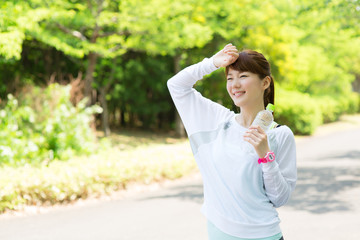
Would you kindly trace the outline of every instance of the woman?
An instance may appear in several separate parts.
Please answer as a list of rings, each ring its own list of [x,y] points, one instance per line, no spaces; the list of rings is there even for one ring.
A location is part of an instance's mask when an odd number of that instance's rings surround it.
[[[209,59],[205,58],[202,62],[190,66],[181,71],[168,81],[168,87],[173,100],[185,126],[196,162],[202,175],[204,187],[204,202],[202,211],[208,221],[208,232],[210,240],[217,240],[232,239],[236,240],[249,239],[274,240],[283,239],[279,225],[280,221],[276,209],[286,203],[295,187],[296,181],[296,151],[293,133],[287,126],[281,126],[264,132],[259,126],[250,126],[256,115],[259,111],[264,109],[268,102],[274,102],[274,85],[270,70],[270,65],[263,55],[257,52],[248,50],[240,52],[232,44],[228,44],[219,52]],[[205,98],[192,87],[196,82],[220,67],[224,67],[227,79],[226,88],[235,105],[240,107],[240,114],[235,113],[217,103]]]

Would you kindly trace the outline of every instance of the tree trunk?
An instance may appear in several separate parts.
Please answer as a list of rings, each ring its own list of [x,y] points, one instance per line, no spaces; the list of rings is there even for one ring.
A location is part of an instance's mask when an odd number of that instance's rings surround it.
[[[360,93],[360,75],[355,75],[356,77],[354,81],[352,83],[353,91]]]
[[[91,106],[92,104],[92,91],[93,73],[94,73],[97,59],[97,54],[93,52],[90,52],[88,56],[88,66],[86,72],[85,78],[84,95],[88,100],[87,101],[87,106]]]
[[[52,69],[53,64],[52,59],[53,61],[52,53],[52,49],[50,48],[51,49],[46,49],[44,52],[45,68],[46,79],[47,78],[51,78],[50,76],[53,74]]]
[[[100,90],[100,102],[103,109],[102,116],[102,122],[104,134],[105,137],[107,137],[110,135],[109,118],[108,108],[106,100],[106,87],[100,87],[99,92]]]
[[[125,109],[123,106],[120,110],[120,120],[119,118],[120,122],[119,120],[120,127],[124,127],[126,126],[125,117]]]
[[[100,93],[100,102],[103,109],[102,116],[102,122],[104,134],[106,137],[110,135],[111,131],[110,132],[109,121],[109,116],[108,107],[106,99],[106,95],[108,91],[114,80],[115,74],[115,59],[113,59],[113,64],[110,75],[108,81],[105,86],[101,86],[99,89]]]
[[[186,137],[186,134],[185,129],[179,114],[177,110],[176,109],[175,118],[175,128],[177,136],[182,138]],[[179,72],[181,69],[180,63],[181,57],[180,53],[179,55],[178,53],[174,58],[174,66],[175,74]]]

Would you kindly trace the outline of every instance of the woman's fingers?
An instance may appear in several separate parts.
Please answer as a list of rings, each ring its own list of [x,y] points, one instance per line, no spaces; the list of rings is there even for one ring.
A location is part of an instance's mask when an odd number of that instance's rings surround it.
[[[231,44],[229,44],[225,46],[223,50],[225,51],[233,49],[237,50],[236,49],[236,47]]]
[[[229,62],[233,62],[237,60],[235,59],[237,59],[239,55],[237,50],[228,50],[230,51],[226,51],[225,54],[226,54],[230,57],[227,59]]]
[[[232,47],[228,47],[224,49],[225,52],[232,51],[237,51],[237,48],[234,46],[230,46]]]
[[[244,140],[248,142],[252,145],[253,145],[255,150],[260,158],[266,155],[266,153],[270,151],[269,144],[268,146],[267,136],[265,132],[261,127],[257,126],[251,126],[249,128],[244,135]]]
[[[264,134],[265,134],[264,130],[259,126],[257,125],[253,125],[249,127],[249,130],[257,130],[259,133]]]
[[[234,62],[235,62],[238,57],[238,51],[235,46],[234,46],[230,43],[229,43],[220,51],[214,55],[213,62],[216,67],[225,67]]]
[[[238,51],[235,47],[235,49],[230,49],[223,51],[226,53],[238,53]]]
[[[237,49],[235,48],[233,49],[224,50],[226,51],[224,52],[232,56],[237,57],[238,57],[239,54]]]
[[[238,56],[238,52],[237,48],[230,43],[228,44],[224,47],[223,52],[229,55],[234,58],[237,58]]]
[[[250,130],[249,135],[252,135],[259,139],[263,138],[262,137],[262,135],[258,132],[255,130],[252,131],[251,132]]]
[[[244,138],[249,139],[250,139],[255,143],[261,142],[261,138],[260,138],[255,135],[251,133],[244,135]]]
[[[238,52],[233,52],[235,53],[230,53],[233,57],[238,58],[239,55]]]
[[[261,143],[261,142],[266,140],[267,138],[265,133],[261,127],[257,126],[251,126],[248,130],[244,135],[244,139],[245,138],[251,139],[253,143]]]
[[[245,138],[243,139],[253,145],[257,144],[256,143],[256,141],[251,138]]]

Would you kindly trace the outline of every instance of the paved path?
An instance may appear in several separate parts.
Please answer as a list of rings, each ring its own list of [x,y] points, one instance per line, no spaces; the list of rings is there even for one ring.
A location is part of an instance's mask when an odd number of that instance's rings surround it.
[[[86,204],[81,207],[68,207],[33,216],[4,218],[0,219],[0,240],[55,240],[59,239],[76,240],[84,239],[89,240],[141,240],[207,240],[206,221],[200,212],[202,200],[202,187],[200,177],[196,175],[185,180],[175,182],[168,187],[139,194],[133,194],[123,199]],[[296,189],[289,203],[285,206],[279,209],[281,224],[285,238],[289,240],[319,239],[334,240],[360,240],[360,125],[359,128],[303,139],[297,143],[298,157],[298,181]]]
[[[298,240],[302,239],[353,240],[360,239],[360,130],[360,125],[359,128],[317,137],[310,138],[297,144],[298,152],[298,179],[296,189],[291,199],[287,205],[279,209],[284,235],[289,239]]]

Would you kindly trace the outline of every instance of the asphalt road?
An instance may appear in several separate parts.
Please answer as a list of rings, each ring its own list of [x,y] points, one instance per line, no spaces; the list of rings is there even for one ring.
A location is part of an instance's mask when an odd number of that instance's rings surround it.
[[[45,213],[28,216],[0,218],[0,240],[55,240],[59,239],[76,240],[113,240],[201,240],[207,240],[206,219],[200,214],[200,208],[203,200],[201,179],[198,174],[183,180],[177,181],[164,188],[133,194],[117,199],[89,203],[79,206],[60,208]],[[360,240],[360,127],[357,128],[303,139],[297,143],[298,161],[298,180],[296,189],[287,205],[278,209],[282,221],[281,226],[285,239],[292,240],[316,239],[339,240]]]

